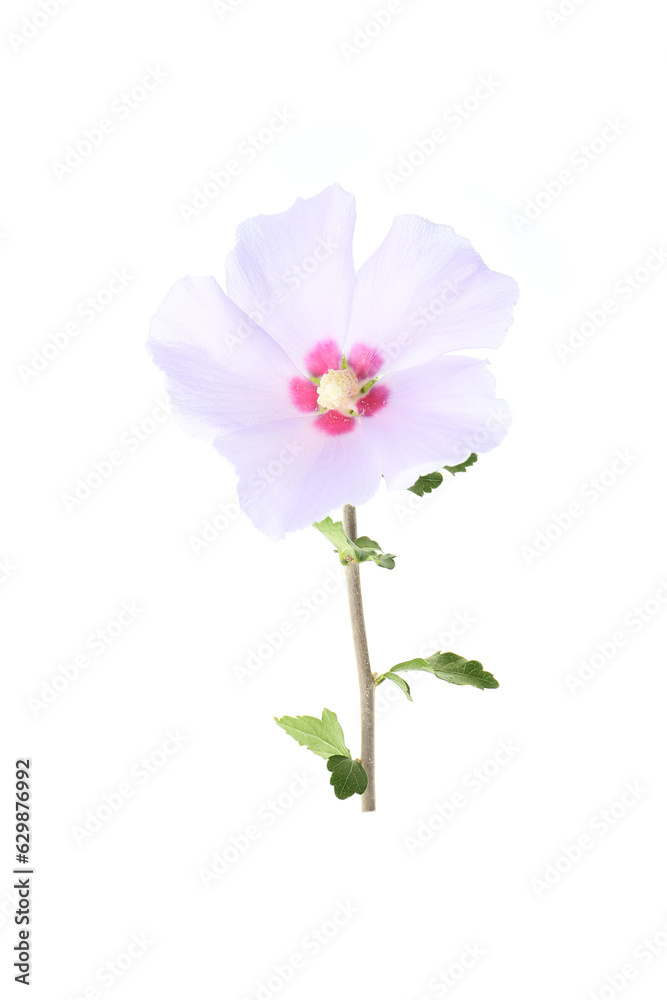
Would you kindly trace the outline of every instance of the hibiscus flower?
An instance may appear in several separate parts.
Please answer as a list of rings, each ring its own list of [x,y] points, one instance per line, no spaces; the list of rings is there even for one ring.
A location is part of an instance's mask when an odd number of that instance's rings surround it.
[[[506,403],[495,398],[495,383],[485,360],[456,353],[466,349],[497,348],[511,322],[518,291],[514,279],[488,269],[469,241],[447,227],[413,215],[398,216],[378,250],[355,272],[352,253],[355,199],[336,184],[311,199],[299,199],[286,213],[249,219],[238,228],[236,247],[226,261],[226,294],[212,277],[185,277],[174,285],[152,321],[148,347],[156,364],[167,374],[167,390],[175,417],[186,431],[209,440],[236,467],[240,506],[260,530],[274,539],[306,526],[347,503],[360,506],[375,494],[383,476],[389,489],[406,489],[420,476],[497,446],[510,425]]]

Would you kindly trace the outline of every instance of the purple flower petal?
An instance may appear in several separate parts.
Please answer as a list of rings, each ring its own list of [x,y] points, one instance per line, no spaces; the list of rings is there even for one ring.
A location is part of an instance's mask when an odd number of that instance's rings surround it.
[[[353,297],[345,352],[347,356],[368,356],[373,347],[382,356],[383,370],[399,370],[432,360],[447,352],[468,348],[496,348],[512,322],[513,307],[518,297],[518,287],[512,278],[488,269],[467,239],[457,235],[451,227],[432,223],[417,216],[404,215],[396,218],[384,242],[359,270]]]
[[[275,341],[247,317],[223,292],[212,277],[191,278],[187,276],[175,284],[151,321],[148,348],[155,362],[167,375],[167,392],[176,418],[187,432],[211,440],[223,433],[294,416],[302,408],[291,398],[290,387],[293,379],[300,377],[296,368]]]
[[[304,200],[299,198],[289,210],[277,215],[263,215],[246,221],[237,230],[237,245],[226,261],[228,294],[243,310],[276,340],[303,373],[311,373],[313,349],[319,344],[333,341],[333,349],[320,350],[317,361],[330,356],[340,357],[345,336],[355,278],[352,251],[355,211],[354,197],[335,184],[314,197]],[[311,354],[310,365],[305,359]]]
[[[355,283],[351,248],[354,223],[354,199],[336,185],[278,215],[253,218],[239,227],[237,248],[227,260],[229,298],[211,278],[186,278],[176,284],[152,320],[149,347],[155,361],[167,373],[167,389],[176,416],[187,431],[209,439],[238,469],[240,504],[260,530],[275,539],[318,520],[345,503],[364,504],[376,491],[383,473],[390,488],[407,488],[421,475],[465,460],[471,452],[486,452],[501,441],[510,422],[506,404],[494,398],[494,381],[484,362],[446,352],[498,345],[511,321],[518,290],[512,278],[490,271],[468,242],[448,228],[411,215],[398,218],[380,248],[361,269]],[[382,373],[382,378],[367,391],[364,383]],[[350,371],[343,374],[343,352]]]
[[[380,485],[380,470],[377,459],[368,450],[359,419],[354,421],[351,433],[331,435],[322,432],[316,427],[319,417],[301,417],[245,429],[216,439],[214,443],[219,452],[233,462],[239,477],[238,492],[240,505],[256,526],[271,538],[280,539],[288,532],[303,528],[347,503],[362,504],[374,495]]]
[[[373,394],[382,389],[388,393],[383,405],[374,406],[360,419],[365,445],[379,465],[390,489],[408,488],[421,475],[432,472],[445,465],[454,465],[466,459],[472,452],[483,453],[497,446],[505,436],[510,421],[507,403],[494,397],[495,381],[484,361],[461,356],[441,358],[428,364],[390,374],[369,392],[369,404]]]

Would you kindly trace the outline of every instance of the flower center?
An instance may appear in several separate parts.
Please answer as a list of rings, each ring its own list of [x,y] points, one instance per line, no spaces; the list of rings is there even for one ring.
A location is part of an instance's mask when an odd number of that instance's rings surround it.
[[[359,393],[359,384],[353,371],[349,368],[341,370],[330,370],[325,374],[321,378],[317,394],[318,404],[326,410],[337,410],[343,414],[357,413],[355,403]]]

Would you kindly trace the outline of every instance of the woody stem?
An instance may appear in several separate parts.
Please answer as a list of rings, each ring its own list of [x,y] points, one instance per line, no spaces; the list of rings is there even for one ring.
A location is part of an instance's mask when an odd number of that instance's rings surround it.
[[[363,605],[360,581],[360,566],[358,562],[352,561],[347,564],[346,571],[347,589],[360,692],[361,716],[361,762],[368,777],[368,786],[362,797],[362,812],[375,811],[375,693],[376,681],[371,669],[363,610]],[[357,525],[356,508],[348,504],[343,507],[343,528],[347,536],[354,542],[357,537]]]

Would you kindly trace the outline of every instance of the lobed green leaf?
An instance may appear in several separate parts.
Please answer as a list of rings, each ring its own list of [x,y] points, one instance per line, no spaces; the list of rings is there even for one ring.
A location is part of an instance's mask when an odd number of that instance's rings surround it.
[[[437,471],[432,473],[419,477],[415,484],[407,489],[421,497],[431,492],[442,484],[444,478],[440,472]],[[476,462],[478,457],[474,452],[463,462],[454,466],[444,466],[445,470],[454,475],[458,473],[464,472]]]
[[[317,755],[327,759],[335,755],[351,756],[349,749],[345,746],[344,733],[335,713],[325,708],[322,713],[322,719],[310,716],[305,716],[274,718],[278,725],[302,746],[306,746],[310,750]]]
[[[364,535],[353,541],[344,532],[342,522],[334,522],[330,516],[319,522],[315,522],[313,526],[319,530],[338,550],[341,563],[345,565],[350,562],[355,561],[359,563],[370,560],[374,561],[380,567],[390,569],[395,568],[395,555],[381,552],[380,544]]]
[[[420,477],[408,490],[421,497],[431,492],[442,484],[443,480],[443,475],[439,472],[434,472]]]
[[[359,760],[353,760],[348,756],[336,755],[329,758],[327,765],[328,770],[332,773],[330,784],[334,786],[335,796],[340,799],[350,798],[353,794],[363,794],[368,786],[368,775]]]
[[[418,658],[400,663],[394,666],[386,673],[378,677],[377,684],[386,679],[393,679],[393,675],[399,671],[408,671],[415,670],[430,673],[440,679],[449,683],[472,686],[481,689],[494,689],[499,687],[499,683],[491,673],[485,670],[479,661],[471,660],[451,652],[438,652],[427,658]]]
[[[445,469],[452,474],[455,474],[468,471],[466,470],[478,461],[478,457],[476,453],[472,453],[465,461],[452,467],[448,466],[444,466]]]

